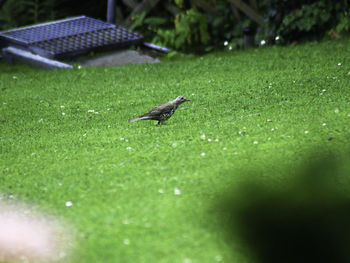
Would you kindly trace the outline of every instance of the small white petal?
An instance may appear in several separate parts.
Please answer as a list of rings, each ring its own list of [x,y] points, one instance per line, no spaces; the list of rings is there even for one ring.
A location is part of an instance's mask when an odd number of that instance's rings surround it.
[[[83,135],[85,138],[86,134],[86,133],[84,133]]]
[[[304,133],[307,134],[310,132],[307,130],[305,130]]]
[[[65,204],[66,207],[72,207],[73,205],[72,201],[67,201]]]
[[[335,113],[339,113],[339,109],[337,107],[334,111]]]
[[[213,140],[209,138],[208,137],[208,142],[211,142]]]
[[[39,122],[43,122],[43,118],[42,117],[39,121]]]
[[[223,150],[226,151],[227,149],[227,147],[223,147]]]
[[[215,142],[219,142],[219,139],[217,138],[216,137]]]
[[[178,188],[174,188],[174,194],[177,195],[181,195],[181,190]]]
[[[260,43],[261,45],[265,45],[266,43],[266,41],[265,40],[261,40]]]
[[[322,126],[326,126],[326,123],[322,123]]]
[[[341,66],[341,63],[336,64],[339,66]]]
[[[62,109],[66,107],[63,105],[60,106],[61,110]]]
[[[89,113],[94,113],[94,110],[88,110]]]
[[[131,150],[133,148],[129,146],[125,148],[128,150]]]
[[[228,45],[228,41],[225,41],[224,44],[224,46],[227,46]]]
[[[202,134],[200,138],[203,140],[205,140],[206,137],[205,134]]]
[[[125,140],[122,136],[120,139],[121,141]]]
[[[162,189],[158,189],[158,193],[163,194],[164,194],[164,190]]]
[[[65,112],[62,112],[62,116],[66,115],[65,114]]]
[[[203,157],[207,154],[204,152],[202,152],[201,155]]]
[[[256,144],[254,145],[258,144],[258,141],[254,141],[253,144]]]

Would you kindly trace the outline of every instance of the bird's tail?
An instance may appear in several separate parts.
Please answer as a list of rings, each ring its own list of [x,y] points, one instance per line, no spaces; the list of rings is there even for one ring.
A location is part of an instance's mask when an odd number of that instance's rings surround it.
[[[130,122],[135,122],[141,120],[146,120],[150,118],[149,116],[142,116],[140,117],[128,120]]]

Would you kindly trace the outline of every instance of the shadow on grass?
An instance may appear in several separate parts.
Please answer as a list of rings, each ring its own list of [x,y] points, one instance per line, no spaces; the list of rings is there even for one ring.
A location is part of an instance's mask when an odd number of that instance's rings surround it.
[[[228,194],[220,201],[219,206],[221,216],[220,220],[227,229],[229,241],[237,242],[247,249],[248,253],[254,257],[256,262],[268,263],[311,262],[350,262],[350,204],[349,185],[346,184],[348,173],[339,157],[328,156],[321,158],[310,158],[305,166],[298,171],[289,171],[294,179],[288,181],[285,186],[281,187],[259,183],[259,181],[242,183]],[[349,162],[350,158],[346,158]]]

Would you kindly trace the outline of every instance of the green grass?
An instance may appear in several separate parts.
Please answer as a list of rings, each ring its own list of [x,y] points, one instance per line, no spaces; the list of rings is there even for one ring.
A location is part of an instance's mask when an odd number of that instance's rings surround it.
[[[350,110],[349,106],[350,62],[350,39],[336,41],[310,44],[293,47],[275,47],[236,52],[215,53],[202,57],[165,62],[160,64],[50,71],[41,71],[22,66],[0,64],[0,193],[5,196],[12,195],[18,200],[33,203],[52,214],[60,216],[79,232],[74,262],[242,262],[249,261],[249,257],[226,238],[226,231],[214,206],[230,185],[246,180],[251,172],[269,182],[278,182],[283,185],[304,162],[310,151],[343,153],[349,143]],[[180,94],[192,100],[183,104],[164,126],[158,127],[155,121],[126,122],[160,103],[174,98]],[[74,202],[71,208],[64,205],[67,200]],[[174,188],[180,189],[181,195],[174,195]]]

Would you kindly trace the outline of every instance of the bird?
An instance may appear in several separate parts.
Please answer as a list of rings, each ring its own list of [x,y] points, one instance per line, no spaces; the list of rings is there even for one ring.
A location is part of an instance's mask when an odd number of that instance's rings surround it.
[[[182,102],[190,101],[190,100],[182,96],[178,96],[173,100],[163,103],[153,108],[148,112],[136,118],[130,119],[129,122],[133,122],[141,120],[156,120],[158,121],[158,125],[163,124],[172,116],[180,104],[184,103]]]

